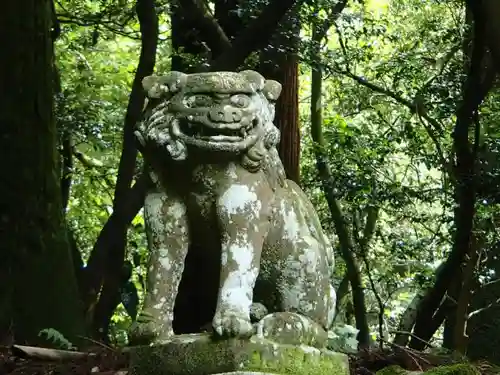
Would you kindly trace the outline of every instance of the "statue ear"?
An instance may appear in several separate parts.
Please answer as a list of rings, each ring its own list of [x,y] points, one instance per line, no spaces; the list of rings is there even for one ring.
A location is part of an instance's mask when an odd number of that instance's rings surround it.
[[[261,91],[264,87],[265,78],[259,73],[255,71],[251,70],[246,70],[244,71],[239,72],[240,75],[244,76],[247,81],[251,84],[252,84],[254,88],[257,91]]]
[[[165,96],[169,97],[178,92],[185,84],[187,79],[187,75],[183,73],[175,71],[172,71],[163,76],[149,76],[145,77],[142,81],[142,87],[146,90],[148,97],[152,98],[159,99]]]
[[[275,103],[277,100],[280,94],[282,89],[282,85],[278,82],[273,80],[266,80],[262,91],[265,96],[270,102]]]
[[[147,92],[147,96],[151,98],[158,98],[161,96],[161,92],[159,82],[158,82],[160,77],[156,76],[146,76],[142,81],[142,85],[145,91]]]

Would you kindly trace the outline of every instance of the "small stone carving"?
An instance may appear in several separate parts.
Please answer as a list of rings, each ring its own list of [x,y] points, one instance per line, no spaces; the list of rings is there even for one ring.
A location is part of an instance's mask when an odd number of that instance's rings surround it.
[[[288,336],[291,342],[321,347],[334,317],[336,298],[331,282],[334,263],[333,250],[321,227],[319,219],[310,201],[296,183],[287,180],[276,148],[280,135],[274,124],[274,105],[282,86],[276,81],[266,80],[256,71],[187,74],[173,72],[161,77],[147,77],[142,81],[150,100],[149,108],[136,133],[153,185],[146,195],[144,210],[150,255],[144,308],[130,334],[135,338],[158,343],[172,340],[174,306],[189,247],[194,244],[203,251],[203,256],[220,263],[219,291],[212,326],[217,336],[248,338],[257,330],[257,335],[273,337],[278,343]],[[251,310],[258,320],[270,311],[254,328],[250,315]]]

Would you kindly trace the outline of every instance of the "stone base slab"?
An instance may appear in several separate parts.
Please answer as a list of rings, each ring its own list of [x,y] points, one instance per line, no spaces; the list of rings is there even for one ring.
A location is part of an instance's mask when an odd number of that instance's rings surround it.
[[[349,367],[348,358],[345,354],[333,352],[325,349],[317,349],[309,346],[280,344],[255,336],[249,340],[235,339],[213,340],[209,334],[177,335],[164,343],[158,343],[152,346],[139,346],[130,349],[130,362],[129,375],[213,375],[220,374],[249,375],[349,375]]]

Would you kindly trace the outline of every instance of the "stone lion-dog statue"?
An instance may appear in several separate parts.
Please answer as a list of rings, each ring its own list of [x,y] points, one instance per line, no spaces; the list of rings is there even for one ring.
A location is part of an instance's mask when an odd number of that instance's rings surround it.
[[[188,74],[173,71],[163,76],[149,76],[142,81],[150,104],[136,132],[139,146],[153,184],[145,197],[144,213],[149,252],[149,259],[144,306],[132,330],[136,337],[148,337],[150,341],[160,342],[173,336],[174,307],[190,244],[197,244],[208,258],[220,263],[220,273],[217,302],[211,326],[215,334],[224,337],[249,337],[254,331],[250,316],[253,303],[261,304],[270,312],[287,312],[306,317],[327,330],[334,319],[336,295],[331,283],[334,264],[333,250],[312,204],[297,184],[286,178],[277,150],[280,134],[273,122],[276,102],[282,88],[280,83],[265,79],[255,71],[229,72],[211,72]],[[205,282],[200,274],[200,288]]]

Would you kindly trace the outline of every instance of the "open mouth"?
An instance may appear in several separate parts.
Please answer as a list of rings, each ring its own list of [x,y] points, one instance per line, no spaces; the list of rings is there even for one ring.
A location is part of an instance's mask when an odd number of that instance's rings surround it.
[[[230,123],[212,124],[212,127],[202,123],[194,121],[182,121],[180,124],[180,130],[183,135],[187,137],[206,141],[219,142],[240,142],[248,137],[248,136],[257,125],[257,121],[253,120],[249,125],[245,125],[237,123]]]

